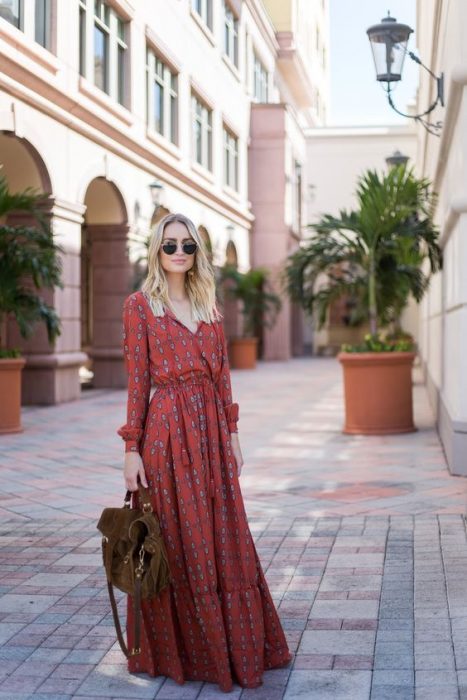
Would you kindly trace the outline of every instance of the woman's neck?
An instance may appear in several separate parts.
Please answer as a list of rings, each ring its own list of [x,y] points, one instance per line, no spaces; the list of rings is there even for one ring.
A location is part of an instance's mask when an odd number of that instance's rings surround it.
[[[182,274],[178,273],[167,274],[168,291],[170,300],[174,302],[179,302],[186,301],[188,298],[185,285],[186,273]]]

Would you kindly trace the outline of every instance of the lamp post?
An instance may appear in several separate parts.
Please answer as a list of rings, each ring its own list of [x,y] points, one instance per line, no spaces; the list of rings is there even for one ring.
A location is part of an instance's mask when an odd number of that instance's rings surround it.
[[[228,235],[228,240],[229,242],[232,241],[235,228],[233,225],[234,224],[228,224],[226,227],[226,228]]]
[[[153,204],[155,208],[156,213],[161,205],[161,195],[164,188],[164,184],[157,179],[150,183],[149,187]]]
[[[385,160],[388,167],[393,167],[401,165],[406,165],[409,159],[409,157],[403,154],[397,149],[392,155],[388,156]]]
[[[428,123],[424,118],[435,109],[438,104],[444,107],[444,73],[438,76],[423,64],[418,56],[407,50],[408,43],[410,35],[413,31],[410,26],[399,22],[388,13],[387,17],[383,18],[380,23],[372,26],[366,31],[371,45],[376,71],[376,80],[386,84],[387,99],[392,109],[402,116],[415,119],[421,123],[430,134],[438,135],[442,126],[442,122]],[[394,104],[391,93],[394,85],[402,79],[402,71],[406,54],[415,62],[428,72],[436,82],[437,88],[436,100],[423,112],[419,114],[408,114],[400,111]]]

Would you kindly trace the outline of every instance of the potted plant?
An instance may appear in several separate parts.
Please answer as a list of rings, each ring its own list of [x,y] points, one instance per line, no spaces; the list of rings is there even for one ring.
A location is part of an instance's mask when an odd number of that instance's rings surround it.
[[[0,397],[0,434],[22,431],[20,416],[21,398],[21,372],[26,362],[19,349],[7,347],[7,321],[10,316],[15,318],[22,338],[29,338],[37,322],[45,322],[49,341],[53,342],[60,333],[60,323],[55,310],[45,302],[38,290],[62,286],[59,253],[61,249],[54,241],[49,219],[41,210],[45,197],[29,188],[19,193],[10,193],[5,176],[0,174]],[[11,224],[12,218],[23,219],[26,223]]]
[[[345,396],[345,433],[382,434],[413,431],[412,392],[411,368],[415,357],[415,346],[413,339],[401,337],[400,316],[411,294],[419,303],[428,287],[430,275],[441,269],[442,257],[438,242],[438,231],[433,223],[432,214],[436,198],[426,179],[418,179],[406,165],[398,165],[381,175],[374,171],[368,171],[359,178],[356,194],[358,207],[355,211],[341,211],[338,217],[324,215],[319,222],[311,226],[315,234],[289,258],[285,272],[288,293],[309,312],[315,311],[319,328],[324,324],[330,304],[343,296],[352,300],[354,317],[368,320],[370,330],[362,344],[344,346],[338,358],[343,367]],[[392,332],[385,338],[382,329]]]
[[[257,348],[262,327],[272,328],[276,321],[277,314],[281,308],[282,304],[279,296],[273,292],[268,290],[268,272],[264,267],[253,268],[245,273],[239,272],[235,266],[227,265],[221,270],[220,281],[225,283],[225,290],[227,295],[241,302],[241,312],[243,316],[243,331],[241,337],[230,338],[230,363],[233,369],[251,369],[255,367],[258,353]]]

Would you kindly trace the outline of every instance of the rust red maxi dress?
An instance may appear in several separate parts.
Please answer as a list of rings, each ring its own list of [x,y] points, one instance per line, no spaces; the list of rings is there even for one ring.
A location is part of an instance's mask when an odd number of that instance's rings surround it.
[[[233,402],[226,344],[222,322],[200,322],[194,334],[168,309],[163,317],[155,317],[144,293],[136,292],[127,297],[124,304],[124,352],[128,378],[127,423],[117,431],[125,441],[125,451],[139,451],[144,465],[153,507],[159,518],[169,560],[171,583],[158,597],[142,602],[142,653],[128,660],[128,671],[168,676],[181,684],[188,679],[218,683],[223,691],[230,691],[234,682],[249,688],[261,686],[263,670],[285,665],[291,657],[280,621],[270,594],[248,525],[229,433],[237,431],[238,404]],[[131,648],[133,624],[132,600],[128,595],[127,631]],[[151,382],[156,386],[150,400]],[[136,492],[132,502],[137,505]]]

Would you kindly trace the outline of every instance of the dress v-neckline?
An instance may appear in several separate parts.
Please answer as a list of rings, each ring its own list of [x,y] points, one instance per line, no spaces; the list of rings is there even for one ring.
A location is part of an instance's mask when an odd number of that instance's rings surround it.
[[[177,317],[175,313],[170,310],[167,306],[163,305],[164,310],[166,314],[182,325],[191,335],[196,336],[198,333],[203,322],[204,321],[199,322],[195,331],[193,331],[182,321]],[[142,294],[151,309],[150,304],[148,299],[145,293]]]
[[[177,317],[175,313],[171,311],[168,307],[164,306],[164,308],[167,314],[186,328],[191,335],[196,336],[198,333],[203,322],[202,321],[198,323],[195,331],[193,331],[182,321]]]

